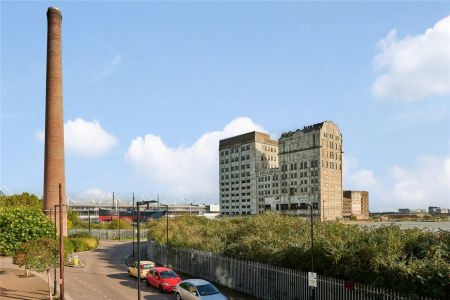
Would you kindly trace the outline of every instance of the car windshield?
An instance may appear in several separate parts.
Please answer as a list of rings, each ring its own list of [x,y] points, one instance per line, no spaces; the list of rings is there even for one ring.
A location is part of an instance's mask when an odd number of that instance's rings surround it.
[[[142,265],[144,269],[151,269],[153,265],[149,264],[146,264]]]
[[[176,278],[177,276],[178,275],[174,272],[170,270],[171,271],[167,270],[169,271],[161,271],[160,274],[161,278]]]
[[[220,292],[214,285],[210,284],[205,284],[207,285],[201,285],[197,286],[197,290],[200,296],[204,296],[216,294],[220,293]]]

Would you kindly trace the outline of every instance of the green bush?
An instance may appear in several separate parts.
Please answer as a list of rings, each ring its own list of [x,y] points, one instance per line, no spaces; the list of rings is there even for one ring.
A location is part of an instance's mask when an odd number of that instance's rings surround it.
[[[17,208],[0,208],[0,253],[6,255],[12,255],[15,251],[22,243],[44,237],[53,237],[54,233],[54,229],[53,224],[50,219],[45,216],[41,211],[22,207]]]
[[[98,239],[94,237],[75,237],[71,236],[71,237],[67,239],[69,244],[68,246],[72,249],[72,252],[79,252],[93,250],[97,248],[98,244]]]
[[[442,298],[450,275],[450,233],[445,231],[433,232],[416,229],[403,230],[396,226],[387,226],[375,228],[361,227],[357,225],[347,225],[337,222],[322,222],[314,224],[314,268],[319,274],[347,279],[376,286],[410,292],[420,295]],[[310,224],[304,218],[274,214],[264,214],[249,217],[220,218],[213,220],[203,218],[186,216],[169,219],[169,245],[176,247],[197,249],[289,268],[298,268],[306,271],[310,269],[311,246],[310,241]],[[149,229],[149,238],[160,243],[166,243],[166,219],[150,220],[147,225]]]

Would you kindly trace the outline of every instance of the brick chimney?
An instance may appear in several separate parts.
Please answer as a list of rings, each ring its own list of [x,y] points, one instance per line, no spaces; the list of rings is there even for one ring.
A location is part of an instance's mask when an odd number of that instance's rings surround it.
[[[62,63],[61,30],[62,16],[59,8],[49,7],[47,13],[48,26],[47,43],[47,61],[46,84],[46,105],[45,128],[45,144],[44,189],[43,197],[45,214],[52,217],[52,221],[54,215],[49,211],[55,209],[55,205],[59,204],[59,185],[61,182],[62,188],[62,195],[65,197],[65,173],[64,150],[64,128],[63,105],[62,74]],[[66,208],[64,205],[63,210],[63,235],[67,236],[67,217]],[[57,228],[59,228],[59,213],[57,215]],[[63,203],[65,204],[65,199],[63,199]]]

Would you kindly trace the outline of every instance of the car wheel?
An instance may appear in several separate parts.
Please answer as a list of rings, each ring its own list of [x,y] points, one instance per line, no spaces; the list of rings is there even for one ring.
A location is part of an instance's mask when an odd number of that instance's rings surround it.
[[[162,294],[164,291],[163,287],[161,286],[163,285],[159,285],[159,289]]]
[[[181,295],[178,293],[176,293],[176,299],[178,300],[182,300]]]
[[[150,286],[150,284],[148,280],[146,280],[146,284],[149,288]]]

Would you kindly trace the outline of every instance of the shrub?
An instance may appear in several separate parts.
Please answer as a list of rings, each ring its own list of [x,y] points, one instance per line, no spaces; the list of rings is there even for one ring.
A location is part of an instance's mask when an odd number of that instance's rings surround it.
[[[97,238],[93,237],[71,237],[68,239],[68,243],[70,243],[69,247],[72,247],[72,252],[79,252],[93,250],[97,248],[98,242]]]

